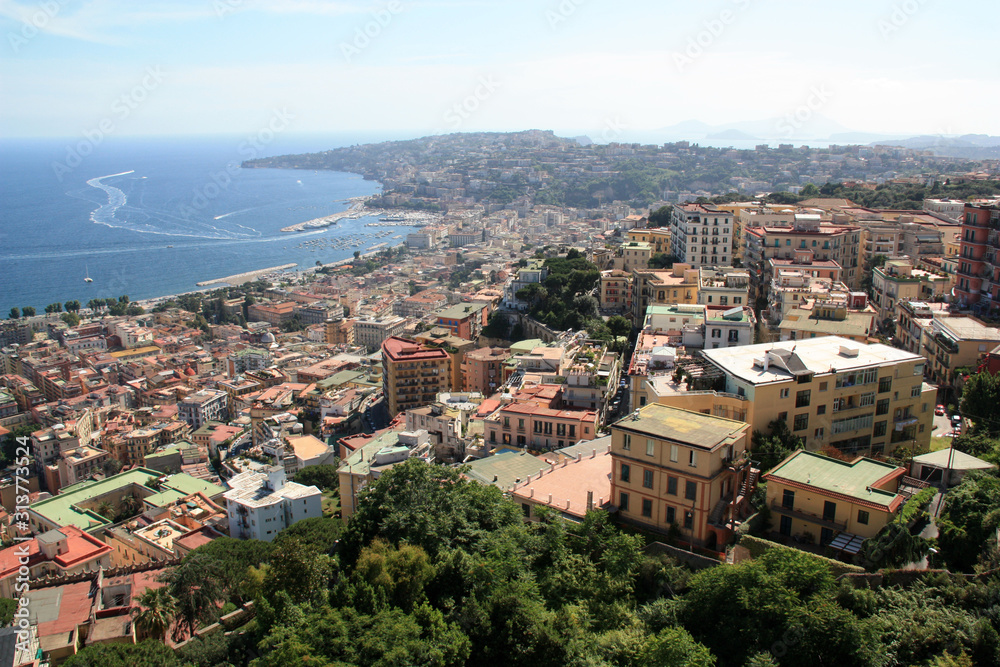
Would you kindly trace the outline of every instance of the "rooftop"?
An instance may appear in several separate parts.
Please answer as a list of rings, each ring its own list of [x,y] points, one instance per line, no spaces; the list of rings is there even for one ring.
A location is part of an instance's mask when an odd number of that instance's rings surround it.
[[[510,490],[517,483],[532,475],[536,475],[542,470],[549,467],[549,463],[542,458],[536,457],[524,452],[504,452],[491,456],[470,462],[465,473],[468,477],[485,484],[492,484],[505,491]]]
[[[611,427],[626,431],[668,440],[682,444],[712,450],[735,441],[743,434],[749,432],[749,427],[746,423],[657,404],[649,404],[639,410],[637,417],[630,415],[614,423]]]
[[[765,479],[772,479],[795,483],[807,487],[843,496],[851,500],[873,505],[886,511],[893,511],[904,502],[901,495],[875,487],[884,485],[894,477],[903,477],[905,469],[871,459],[860,457],[850,462],[843,461],[804,450],[798,450],[765,475]]]
[[[895,348],[881,344],[863,344],[836,336],[824,336],[809,339],[705,350],[701,353],[706,359],[733,376],[753,384],[785,381],[796,375],[808,373],[820,375],[911,361],[923,361],[923,357]],[[766,371],[761,365],[755,365],[756,360],[777,355],[785,357],[784,365],[794,364],[795,374],[778,363],[768,363]]]

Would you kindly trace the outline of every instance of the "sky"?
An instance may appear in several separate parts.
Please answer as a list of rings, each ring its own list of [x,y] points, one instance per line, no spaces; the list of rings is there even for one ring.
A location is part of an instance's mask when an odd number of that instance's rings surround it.
[[[996,0],[839,0],[833,3],[792,0],[398,0],[371,2],[304,0],[93,0],[0,1],[0,137],[161,136],[268,132],[352,133],[393,138],[457,131],[551,129],[564,136],[586,134],[597,141],[641,133],[655,141],[657,130],[693,119],[713,126],[756,120],[777,132],[822,135],[846,130],[899,135],[1000,134],[1000,91],[996,42],[1000,5]]]

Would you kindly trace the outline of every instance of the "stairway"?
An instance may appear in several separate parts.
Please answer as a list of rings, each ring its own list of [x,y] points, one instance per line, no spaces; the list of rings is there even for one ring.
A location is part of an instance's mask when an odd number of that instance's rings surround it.
[[[708,523],[716,525],[720,523],[726,507],[730,501],[727,497],[722,497],[715,505],[709,517]]]
[[[751,490],[755,488],[759,475],[759,470],[752,468],[741,486],[739,495],[746,498]]]

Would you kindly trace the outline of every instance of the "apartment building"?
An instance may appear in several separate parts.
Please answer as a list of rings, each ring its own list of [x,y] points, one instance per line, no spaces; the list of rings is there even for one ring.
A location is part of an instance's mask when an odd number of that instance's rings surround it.
[[[506,404],[484,419],[484,438],[489,447],[508,445],[540,451],[548,451],[574,444],[580,440],[592,440],[597,436],[597,412],[592,410],[574,410],[545,407],[535,403],[525,402]]]
[[[981,206],[966,204],[963,211],[957,277],[955,295],[960,305],[983,309],[995,309],[1000,303],[1000,260],[997,252],[1000,247],[1000,204]]]
[[[717,306],[728,307],[748,305],[749,283],[749,273],[743,269],[736,269],[732,267],[700,267],[699,272],[699,286],[697,298],[697,303],[710,306]]]
[[[699,271],[684,263],[675,263],[670,270],[657,270],[649,269],[633,271],[631,302],[633,325],[641,327],[649,305],[693,304],[698,303],[698,295],[700,284]]]
[[[733,240],[734,216],[732,212],[723,210],[711,205],[686,204],[672,207],[670,229],[671,239],[671,253],[695,269],[706,265],[713,266],[726,266],[732,264],[733,254]]]
[[[249,371],[257,371],[265,369],[272,365],[272,355],[268,349],[248,347],[229,354],[226,362],[227,376],[231,378]]]
[[[389,338],[400,335],[404,330],[406,323],[405,317],[390,316],[382,319],[359,319],[354,321],[354,329],[353,336],[355,345],[363,346],[370,351],[376,350]]]
[[[103,473],[102,464],[109,459],[109,453],[103,450],[92,447],[84,446],[65,452],[57,461],[59,488],[63,488],[88,479],[97,472]],[[50,488],[50,492],[55,491]]]
[[[68,526],[46,531],[32,539],[7,548],[0,551],[0,596],[16,599],[15,586],[19,573],[27,569],[28,581],[37,581],[46,576],[62,576],[95,571],[112,566],[113,548],[95,537],[74,526]]]
[[[870,337],[875,335],[875,313],[869,310],[863,311],[849,309],[846,303],[837,301],[810,304],[809,308],[791,308],[778,325],[780,340],[785,341],[830,336],[837,336],[860,343],[867,343]]]
[[[487,347],[469,351],[464,356],[462,362],[462,391],[471,392],[479,392],[487,396],[491,395],[499,389],[503,382],[503,367],[511,356],[510,350],[505,348],[491,348]]]
[[[602,310],[613,312],[629,312],[631,307],[631,297],[632,275],[623,271],[613,270],[602,271],[600,280],[599,303]]]
[[[750,426],[745,423],[657,404],[649,404],[611,426],[611,497],[622,520],[666,533],[674,526],[687,542],[717,550],[729,541],[734,531],[749,513],[749,499],[756,487],[758,471],[749,457]]]
[[[898,492],[900,483],[906,472],[905,468],[863,457],[848,462],[799,449],[762,477],[767,483],[767,503],[775,518],[775,532],[786,538],[797,537],[807,543],[816,543],[826,546],[839,536],[848,553],[858,553],[863,539],[873,537],[894,518],[905,502],[905,497]]]
[[[283,466],[274,466],[265,472],[248,471],[237,474],[227,482],[231,489],[223,495],[229,520],[229,535],[238,539],[255,539],[271,542],[280,531],[304,519],[322,517],[321,491],[317,488],[288,481]]]
[[[481,303],[461,303],[438,310],[434,314],[436,326],[448,328],[452,334],[469,341],[475,341],[480,336],[483,328],[487,323],[490,310],[489,304]]]
[[[924,452],[929,446],[937,388],[922,381],[928,361],[921,356],[881,344],[862,345],[840,337],[830,336],[793,341],[704,350],[703,356],[725,374],[725,393],[747,398],[749,402],[747,419],[754,431],[768,432],[774,420],[784,420],[791,432],[804,438],[807,449],[816,450],[829,445],[847,453],[887,453],[902,445]]]
[[[976,317],[956,316],[947,317],[942,315],[933,317],[922,338],[924,355],[928,361],[927,377],[932,381],[947,386],[954,386],[957,376],[961,373],[974,373],[982,359],[1000,343],[1000,329],[988,325]]]
[[[517,292],[531,284],[543,283],[548,274],[548,269],[542,259],[528,259],[525,266],[518,268],[515,276],[504,285],[504,292],[503,303],[506,308],[517,310],[527,310],[528,304],[517,298]]]
[[[639,242],[648,243],[652,246],[654,254],[670,254],[670,229],[666,227],[662,228],[643,228],[629,229],[625,234],[625,238],[630,242]]]
[[[255,321],[263,321],[267,322],[273,326],[279,326],[283,323],[289,320],[294,316],[296,303],[293,301],[286,302],[254,303],[248,307],[248,320],[252,322]]]
[[[205,389],[190,395],[177,403],[179,419],[186,422],[193,429],[197,429],[209,421],[226,421],[228,417],[228,405],[229,397],[225,391]]]
[[[896,323],[895,336],[895,343],[903,349],[916,354],[923,354],[925,333],[930,331],[931,323],[935,316],[947,317],[949,313],[949,304],[942,302],[931,302],[900,300],[896,302],[895,319]]]
[[[916,268],[908,257],[886,261],[884,265],[874,268],[872,280],[873,305],[876,309],[878,323],[894,317],[897,302],[904,300],[930,301],[943,299],[950,288],[950,278],[943,274]]]
[[[354,320],[348,319],[330,319],[325,322],[325,331],[324,342],[328,345],[339,345],[350,346],[354,344]]]
[[[627,241],[619,246],[617,253],[613,260],[613,269],[617,271],[630,272],[635,269],[643,269],[648,268],[649,261],[654,253],[654,246],[650,243],[639,241]]]
[[[390,415],[394,416],[409,409],[429,404],[435,401],[437,393],[451,390],[451,359],[444,349],[427,347],[415,341],[395,336],[386,340],[382,345],[382,354],[384,373],[383,391],[388,403]]]

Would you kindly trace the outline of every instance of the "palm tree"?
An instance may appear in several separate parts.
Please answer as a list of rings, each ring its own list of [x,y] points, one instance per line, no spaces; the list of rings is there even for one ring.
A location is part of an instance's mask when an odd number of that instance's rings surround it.
[[[120,515],[130,517],[140,513],[143,506],[140,500],[138,500],[134,495],[125,495],[119,504]]]
[[[115,513],[114,507],[110,501],[105,500],[98,504],[94,511],[98,514],[110,521],[114,519]]]
[[[225,595],[222,584],[225,574],[216,562],[209,555],[196,552],[187,555],[181,564],[161,575],[160,581],[168,584],[169,591],[177,602],[177,612],[190,634],[194,633],[198,622],[210,622],[215,620],[219,608],[218,603],[224,599]]]
[[[135,620],[135,626],[138,632],[144,637],[150,637],[163,640],[176,614],[177,608],[176,602],[166,587],[148,589],[136,599],[140,606],[132,608],[131,613]]]

